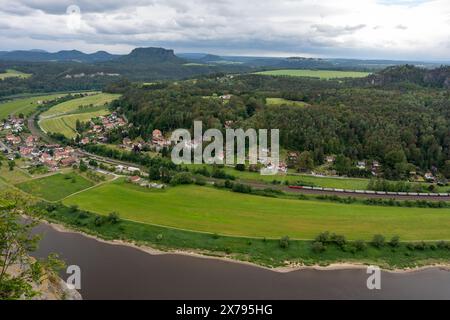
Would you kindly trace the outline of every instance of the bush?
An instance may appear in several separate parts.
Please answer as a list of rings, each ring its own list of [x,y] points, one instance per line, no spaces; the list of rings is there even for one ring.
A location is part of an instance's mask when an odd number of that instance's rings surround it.
[[[163,234],[159,234],[156,236],[156,240],[159,242],[163,240]]]
[[[113,212],[109,214],[107,218],[109,223],[113,224],[116,224],[120,222],[120,218],[118,213],[114,212]]]
[[[422,241],[423,242],[416,243],[414,247],[415,250],[418,250],[423,251],[427,249],[427,245],[426,243]]]
[[[234,183],[232,189],[233,192],[244,193],[250,193],[252,192],[252,188],[250,186],[238,183]]]
[[[290,240],[288,236],[287,236],[280,238],[279,244],[282,249],[287,249],[289,246],[289,242]]]
[[[377,248],[379,249],[383,247],[385,244],[385,237],[381,235],[377,234],[376,236],[375,234],[372,240],[372,245]]]
[[[101,216],[96,216],[94,220],[94,224],[96,227],[100,227],[105,224],[106,220],[105,217]]]
[[[235,170],[240,171],[245,171],[246,169],[246,168],[245,164],[236,164],[235,169]]]
[[[347,242],[345,236],[341,235],[338,235],[333,233],[330,237],[330,241],[335,244],[342,248],[346,243]]]
[[[357,251],[364,251],[366,249],[366,245],[364,241],[362,240],[357,240],[354,242],[354,246]]]
[[[195,184],[201,186],[205,186],[206,184],[206,180],[203,176],[199,175],[194,176]]]
[[[230,189],[232,189],[234,185],[234,183],[229,180],[226,180],[224,184],[224,187]]]
[[[399,247],[400,245],[400,237],[396,235],[392,237],[389,243],[390,246],[393,247]]]
[[[315,240],[316,240],[316,242],[328,243],[330,238],[330,235],[328,231],[321,233],[317,236]]]
[[[326,247],[322,242],[318,241],[317,241],[312,244],[312,251],[315,253],[321,253],[325,251],[326,249]]]
[[[187,172],[181,172],[176,174],[171,178],[170,183],[172,186],[181,185],[185,185],[194,183],[191,173]]]
[[[437,248],[442,249],[448,249],[450,248],[450,244],[447,242],[443,241],[439,241],[437,244]]]

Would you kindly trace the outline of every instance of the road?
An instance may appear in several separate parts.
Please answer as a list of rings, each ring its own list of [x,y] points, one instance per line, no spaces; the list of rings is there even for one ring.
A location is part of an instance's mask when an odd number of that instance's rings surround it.
[[[45,142],[51,144],[58,144],[58,142],[52,139],[44,133],[41,129],[37,127],[35,121],[34,122],[35,117],[40,113],[36,112],[27,118],[27,123],[29,131],[30,129],[31,134],[38,137]]]

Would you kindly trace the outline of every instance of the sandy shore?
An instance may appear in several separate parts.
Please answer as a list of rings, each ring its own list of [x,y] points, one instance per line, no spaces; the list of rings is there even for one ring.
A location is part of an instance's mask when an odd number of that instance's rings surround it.
[[[41,220],[41,222],[49,226],[58,232],[79,234],[102,243],[113,245],[124,246],[136,249],[152,255],[181,255],[204,259],[211,259],[246,265],[269,270],[274,272],[287,273],[295,271],[308,270],[326,271],[341,270],[367,269],[368,264],[358,263],[340,263],[330,264],[326,266],[316,265],[307,266],[305,265],[293,264],[281,267],[271,268],[254,263],[225,257],[218,257],[205,255],[200,252],[185,250],[172,250],[164,251],[147,246],[140,246],[133,243],[120,240],[105,240],[93,235],[77,230],[72,229],[60,224]],[[450,271],[450,264],[434,264],[414,268],[396,269],[388,269],[382,268],[384,272],[395,273],[409,273],[422,271],[428,269],[435,268]]]

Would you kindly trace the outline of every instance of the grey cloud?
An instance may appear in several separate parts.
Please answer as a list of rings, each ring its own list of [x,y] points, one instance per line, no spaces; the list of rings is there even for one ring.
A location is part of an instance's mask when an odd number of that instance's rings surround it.
[[[91,12],[105,12],[114,11],[122,8],[126,8],[132,6],[151,5],[155,2],[152,0],[103,0],[99,1],[91,0],[18,0],[14,2],[21,5],[26,8],[37,10],[52,14],[64,14],[70,5],[76,5],[80,7],[81,11],[86,13]]]
[[[409,27],[399,24],[401,25],[397,25],[396,28],[396,29],[403,30],[407,30],[408,28]]]
[[[333,37],[343,35],[353,34],[353,33],[366,27],[366,25],[365,24],[361,24],[353,26],[335,26],[327,24],[315,24],[310,27],[313,29],[318,33],[324,36]]]

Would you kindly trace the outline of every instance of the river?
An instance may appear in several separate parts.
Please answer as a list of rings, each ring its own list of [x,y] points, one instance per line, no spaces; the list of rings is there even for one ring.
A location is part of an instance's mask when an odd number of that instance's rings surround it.
[[[381,272],[381,290],[368,290],[366,284],[368,276],[364,269],[331,270],[323,271],[308,269],[282,273],[250,265],[221,260],[174,254],[153,255],[133,247],[104,243],[77,233],[60,232],[45,224],[37,227],[36,231],[44,235],[39,248],[33,255],[40,257],[46,256],[50,253],[58,253],[70,265],[78,265],[81,269],[81,293],[84,299],[265,299],[450,299],[450,272],[436,267],[414,272],[404,273]],[[65,279],[69,276],[64,273],[61,277]]]

